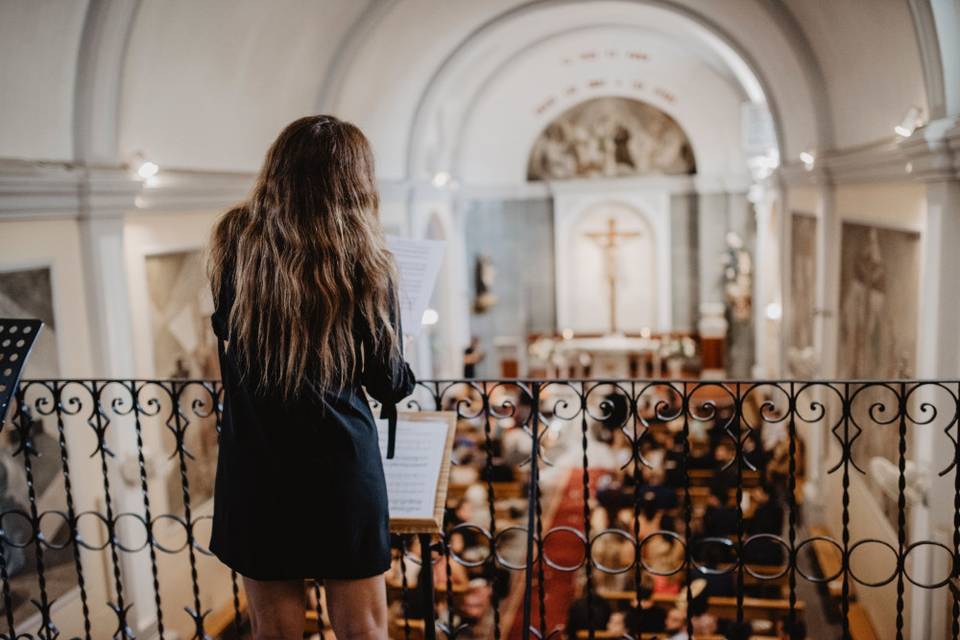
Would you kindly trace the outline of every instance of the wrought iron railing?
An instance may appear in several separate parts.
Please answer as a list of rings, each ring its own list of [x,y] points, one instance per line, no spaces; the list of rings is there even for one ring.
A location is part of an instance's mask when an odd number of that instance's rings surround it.
[[[691,635],[709,627],[728,637],[744,637],[751,618],[771,619],[787,636],[800,637],[812,584],[835,602],[838,631],[851,638],[852,611],[876,592],[889,599],[889,627],[899,638],[907,633],[909,590],[947,590],[960,568],[960,446],[957,435],[960,383],[953,381],[773,381],[422,381],[401,409],[456,411],[459,433],[445,533],[439,537],[396,537],[395,565],[388,576],[395,637],[648,637],[649,606],[675,608],[665,623]],[[143,380],[30,380],[22,382],[0,433],[5,445],[0,467],[0,626],[3,638],[242,637],[245,602],[236,576],[206,550],[223,389],[217,381]],[[908,519],[914,504],[939,491],[948,497],[954,526],[948,540],[912,537]],[[945,463],[921,483],[911,463],[913,440],[921,429],[931,436]],[[948,593],[950,638],[960,635],[958,592]],[[320,631],[324,624],[320,584],[311,586],[317,609],[307,622]],[[852,512],[868,501],[875,505],[869,528]],[[429,547],[432,571],[421,568],[421,555]],[[804,470],[819,468],[825,477],[804,477]],[[285,543],[280,533],[263,547]],[[810,527],[823,522],[832,535]]]

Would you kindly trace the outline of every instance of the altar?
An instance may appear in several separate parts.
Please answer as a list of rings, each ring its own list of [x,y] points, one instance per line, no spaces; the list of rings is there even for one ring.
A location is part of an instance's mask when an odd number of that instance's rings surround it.
[[[598,337],[588,337],[563,339],[554,347],[558,363],[562,363],[570,378],[584,378],[588,377],[604,379],[655,378],[660,376],[662,371],[661,342],[659,338],[649,337],[633,337],[620,334]]]

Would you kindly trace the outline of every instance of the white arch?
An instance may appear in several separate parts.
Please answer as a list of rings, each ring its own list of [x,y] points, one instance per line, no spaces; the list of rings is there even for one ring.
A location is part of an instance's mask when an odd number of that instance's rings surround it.
[[[756,98],[761,92],[773,112],[780,147],[789,146],[797,150],[810,146],[819,147],[824,144],[825,134],[817,129],[818,123],[828,121],[821,85],[809,82],[809,75],[817,76],[817,71],[807,72],[812,63],[809,51],[798,51],[793,37],[785,48],[782,40],[777,40],[779,25],[759,4],[746,11],[748,23],[762,23],[765,42],[741,44],[699,10],[680,0],[626,0],[578,3],[567,0],[537,0],[514,6],[494,16],[469,33],[442,59],[432,74],[420,96],[405,139],[406,157],[403,176],[417,179],[416,159],[423,151],[414,147],[432,123],[447,116],[431,102],[441,103],[437,96],[449,94],[441,89],[451,76],[465,77],[464,68],[470,68],[470,72],[479,71],[485,58],[508,61],[533,39],[545,33],[536,23],[549,23],[548,32],[556,32],[572,24],[595,24],[604,10],[616,9],[621,15],[648,16],[653,12],[671,16],[676,23],[683,24],[688,32],[696,32],[696,40],[723,60],[728,71],[735,76],[747,95]],[[765,75],[773,75],[779,85],[778,92],[791,104],[809,103],[811,113],[804,115],[801,107],[791,123],[784,123],[777,106],[781,98],[771,88]],[[780,49],[777,62],[770,62],[771,56],[762,56],[767,71],[754,61],[763,46],[770,47],[773,40]],[[556,24],[556,12],[568,12],[567,22]]]

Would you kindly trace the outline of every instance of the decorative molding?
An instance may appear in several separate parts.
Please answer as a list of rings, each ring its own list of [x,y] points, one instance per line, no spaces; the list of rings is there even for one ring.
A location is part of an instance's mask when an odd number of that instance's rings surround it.
[[[253,173],[166,169],[145,183],[124,166],[89,166],[71,163],[0,159],[0,220],[24,219],[113,217],[141,212],[222,210],[247,197],[256,177]],[[814,169],[808,171],[800,162],[779,167],[778,177],[786,187],[832,184],[950,180],[960,178],[960,118],[946,118],[929,123],[904,140],[894,138],[856,148],[819,153]],[[743,193],[751,184],[745,173],[715,176],[649,176],[636,178],[598,179],[487,185],[462,185],[457,188],[438,189],[428,181],[384,179],[379,182],[382,201],[394,203],[426,200],[543,199],[559,194],[609,192],[657,192],[675,194]]]
[[[211,172],[178,170],[180,171],[162,171],[152,179],[146,182],[135,200],[136,210],[148,212],[181,211],[204,211],[224,209],[244,199],[248,196],[256,178],[256,174],[243,172]]]
[[[849,184],[887,182],[935,181],[960,178],[960,121],[953,119],[944,119],[929,123],[918,129],[908,138],[892,138],[875,143],[849,149],[821,152],[817,155],[815,167],[810,171],[800,162],[783,165],[777,172],[785,185],[791,187],[824,184]]]
[[[79,218],[86,219],[121,218],[129,211],[135,208],[136,199],[142,188],[142,183],[132,177],[128,169],[123,167],[90,167],[82,169],[82,177],[79,190],[80,197]]]
[[[192,171],[165,170],[146,183],[121,166],[107,167],[87,166],[68,163],[53,163],[0,159],[0,219],[87,218],[115,217],[138,212],[208,210],[224,208],[244,198],[253,182],[254,174]]]
[[[828,152],[817,156],[817,164],[821,164],[834,184],[842,184],[911,180],[907,160],[895,137],[878,143]]]
[[[14,160],[0,160],[0,219],[9,219],[75,217],[79,216],[81,172],[72,165],[63,163],[36,163]]]

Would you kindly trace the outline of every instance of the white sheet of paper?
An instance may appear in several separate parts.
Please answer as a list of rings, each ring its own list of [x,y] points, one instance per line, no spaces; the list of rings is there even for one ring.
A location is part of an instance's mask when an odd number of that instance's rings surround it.
[[[399,301],[404,334],[414,337],[418,336],[421,329],[423,315],[429,304],[442,261],[445,242],[437,240],[416,240],[394,236],[386,236],[387,245],[394,257],[399,275]]]
[[[437,486],[445,448],[448,424],[445,420],[431,421],[427,420],[407,421],[400,419],[397,425],[395,455],[393,459],[386,459],[387,441],[387,421],[377,420],[380,450],[386,479],[390,518],[433,518]]]

